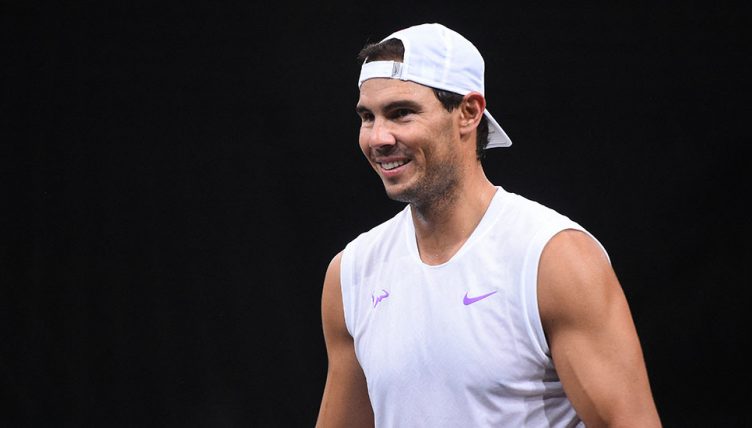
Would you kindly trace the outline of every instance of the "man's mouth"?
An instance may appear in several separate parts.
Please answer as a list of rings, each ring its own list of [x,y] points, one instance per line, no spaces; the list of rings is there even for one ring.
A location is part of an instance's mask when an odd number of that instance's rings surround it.
[[[398,160],[400,161],[396,161],[379,163],[382,169],[387,170],[392,170],[397,168],[409,162],[409,160]]]

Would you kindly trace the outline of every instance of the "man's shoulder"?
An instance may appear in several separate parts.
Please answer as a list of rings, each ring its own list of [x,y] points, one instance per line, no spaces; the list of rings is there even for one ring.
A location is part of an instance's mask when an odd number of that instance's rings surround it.
[[[525,218],[533,220],[550,218],[553,217],[562,217],[563,215],[555,209],[545,204],[533,199],[514,193],[508,193],[506,198],[508,207],[510,210],[514,210],[525,216]]]
[[[544,227],[556,224],[568,224],[573,222],[570,218],[555,209],[537,201],[515,193],[505,192],[500,208],[499,217],[501,221],[497,223],[497,226],[508,228],[521,232],[525,231],[532,232]]]

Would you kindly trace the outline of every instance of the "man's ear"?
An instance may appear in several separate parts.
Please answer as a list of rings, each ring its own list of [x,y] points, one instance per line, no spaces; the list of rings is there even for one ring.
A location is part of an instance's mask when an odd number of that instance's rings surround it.
[[[484,96],[477,92],[471,92],[464,96],[459,108],[460,113],[459,117],[460,133],[463,138],[466,136],[471,134],[477,127],[484,113],[486,104]]]

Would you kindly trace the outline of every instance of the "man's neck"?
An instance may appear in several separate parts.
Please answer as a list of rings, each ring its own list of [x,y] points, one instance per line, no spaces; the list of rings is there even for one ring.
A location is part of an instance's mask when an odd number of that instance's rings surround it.
[[[416,239],[420,256],[423,262],[430,265],[438,265],[446,262],[461,248],[481,221],[496,191],[496,187],[491,184],[484,175],[469,183],[459,186],[447,195],[422,205],[411,204],[411,209],[416,235]]]

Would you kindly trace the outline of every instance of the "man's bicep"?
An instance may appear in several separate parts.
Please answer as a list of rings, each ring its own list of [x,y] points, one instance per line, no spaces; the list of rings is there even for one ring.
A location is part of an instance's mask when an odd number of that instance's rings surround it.
[[[658,426],[659,422],[653,402],[639,341],[624,293],[602,248],[589,235],[576,231],[565,231],[555,236],[546,247],[541,257],[538,288],[541,316],[555,365],[565,391],[580,416],[589,427],[628,421],[643,426]]]
[[[346,328],[341,290],[340,275],[341,252],[332,260],[327,271],[322,294],[322,320],[328,359],[327,378],[320,409],[317,426],[322,428],[337,427],[366,427],[373,426],[373,414],[368,396],[366,380],[355,354],[353,340]]]
[[[322,292],[321,308],[323,329],[325,340],[328,348],[332,340],[339,340],[343,334],[347,334],[344,318],[344,311],[342,299],[340,275],[340,269],[342,253],[340,252],[331,261],[327,269]]]

